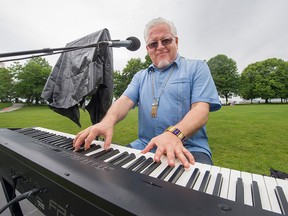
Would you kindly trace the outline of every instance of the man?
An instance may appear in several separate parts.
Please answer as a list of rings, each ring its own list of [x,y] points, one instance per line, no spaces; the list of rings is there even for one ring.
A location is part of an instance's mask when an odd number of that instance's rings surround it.
[[[157,163],[163,155],[166,155],[170,166],[175,166],[175,158],[179,159],[183,165],[187,168],[196,161],[209,164],[212,164],[211,155],[205,126],[208,120],[209,111],[215,111],[221,108],[217,91],[209,69],[207,65],[204,61],[194,60],[186,60],[178,54],[178,42],[177,31],[173,23],[162,18],[158,18],[149,22],[146,26],[144,32],[144,36],[146,43],[146,49],[153,63],[147,69],[137,72],[131,82],[123,94],[110,108],[102,121],[78,133],[74,140],[74,148],[78,150],[83,142],[85,148],[89,148],[92,141],[99,135],[105,137],[104,147],[109,149],[112,139],[114,125],[123,119],[134,106],[138,105],[138,115],[139,121],[138,139],[131,143],[130,147],[142,150],[143,154],[149,151],[155,152],[154,159]]]

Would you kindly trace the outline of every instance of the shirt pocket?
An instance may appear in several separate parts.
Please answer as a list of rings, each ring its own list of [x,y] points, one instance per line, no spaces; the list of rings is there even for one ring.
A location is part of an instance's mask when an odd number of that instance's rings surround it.
[[[180,79],[173,81],[170,82],[168,88],[167,87],[168,98],[174,101],[178,101],[181,102],[186,101],[190,101],[191,93],[191,87],[190,80],[186,78],[187,79],[181,78],[183,79]]]

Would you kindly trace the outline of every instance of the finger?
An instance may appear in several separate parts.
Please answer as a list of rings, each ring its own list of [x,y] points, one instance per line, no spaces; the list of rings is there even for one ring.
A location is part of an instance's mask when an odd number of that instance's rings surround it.
[[[195,159],[191,152],[189,151],[185,148],[182,149],[184,150],[182,150],[187,159],[188,159],[189,163],[193,165],[195,163]]]
[[[154,160],[157,162],[160,162],[160,160],[162,156],[165,152],[165,150],[162,146],[158,146],[154,156]]]
[[[112,140],[112,135],[106,135],[104,143],[104,149],[106,150],[110,147]]]
[[[86,137],[84,147],[85,150],[90,148],[91,143],[93,142],[98,134],[98,131],[94,130],[91,130]]]
[[[189,168],[190,166],[190,165],[186,157],[184,152],[182,151],[188,150],[183,147],[181,148],[179,148],[175,149],[175,154],[176,156],[180,161],[185,168]],[[190,153],[189,150],[188,152]]]
[[[145,154],[146,153],[150,151],[152,148],[153,150],[153,148],[156,144],[151,140],[142,151],[141,153]]]
[[[174,152],[175,152],[173,147],[171,145],[167,145],[166,148],[166,154],[168,161],[168,165],[171,166],[175,166],[175,156]]]
[[[75,150],[78,150],[82,144],[84,144],[86,136],[87,136],[86,133],[88,132],[84,132],[82,133],[78,133],[73,142],[73,148],[74,146]]]

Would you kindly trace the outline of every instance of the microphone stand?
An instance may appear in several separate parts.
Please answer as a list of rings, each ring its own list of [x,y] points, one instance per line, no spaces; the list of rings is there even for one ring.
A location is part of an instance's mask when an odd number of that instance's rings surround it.
[[[23,55],[39,54],[42,53],[41,55],[31,56],[26,57],[22,58],[18,58],[2,60],[0,59],[0,63],[5,62],[11,61],[20,60],[37,57],[43,56],[56,54],[73,51],[80,49],[87,48],[91,48],[95,47],[99,49],[99,45],[103,43],[99,42],[94,44],[82,46],[70,47],[55,48],[51,49],[52,48],[46,48],[35,50],[22,51],[16,52],[4,53],[0,53],[0,58],[6,57],[20,56]]]

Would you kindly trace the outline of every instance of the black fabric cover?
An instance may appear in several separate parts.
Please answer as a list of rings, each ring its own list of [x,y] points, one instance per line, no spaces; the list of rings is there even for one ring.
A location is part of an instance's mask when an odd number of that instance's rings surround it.
[[[76,123],[81,128],[80,120],[79,106],[89,111],[91,122],[94,124],[98,122],[103,118],[111,104],[113,96],[113,57],[112,48],[104,46],[97,47],[80,49],[73,51],[62,53],[48,78],[42,93],[41,97],[49,102],[49,107],[56,112],[67,117]],[[74,41],[67,44],[66,47],[76,47],[97,44],[97,42],[102,41],[111,40],[109,31],[107,29],[103,29]]]

